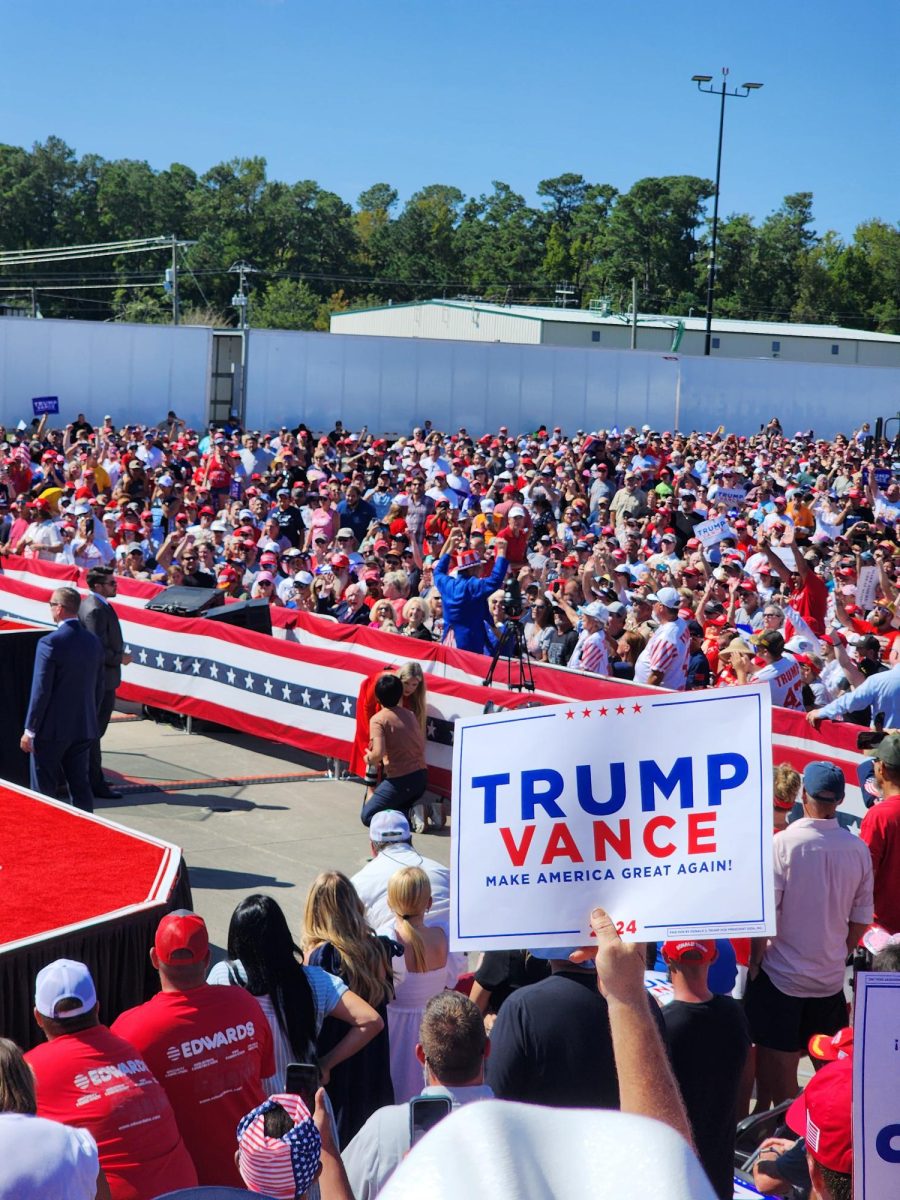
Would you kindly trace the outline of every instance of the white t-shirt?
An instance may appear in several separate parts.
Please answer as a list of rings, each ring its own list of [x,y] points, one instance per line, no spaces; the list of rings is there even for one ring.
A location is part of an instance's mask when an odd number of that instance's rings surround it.
[[[661,673],[660,686],[675,690],[683,690],[686,683],[690,646],[690,636],[686,622],[678,617],[675,621],[660,624],[639,656],[635,668],[634,682],[648,683],[651,672]]]
[[[96,1141],[87,1131],[35,1116],[15,1113],[1,1113],[0,1118],[0,1200],[95,1200],[100,1165]]]
[[[749,679],[752,683],[768,681],[770,688],[773,705],[795,710],[803,710],[802,693],[802,684],[799,665],[793,659],[783,658],[760,669]]]
[[[431,885],[432,903],[428,918],[429,924],[440,924],[449,934],[449,869],[441,864],[419,854],[409,842],[389,844],[352,877],[351,882],[365,907],[367,918],[372,928],[377,930],[392,922],[395,918],[387,903],[388,880],[403,867],[419,867],[427,874]]]

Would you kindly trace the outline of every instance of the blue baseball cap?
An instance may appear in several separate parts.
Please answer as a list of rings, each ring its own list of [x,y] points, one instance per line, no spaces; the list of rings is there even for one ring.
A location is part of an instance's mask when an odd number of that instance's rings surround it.
[[[531,948],[528,952],[535,958],[542,960],[568,960],[575,951],[584,949],[584,946],[569,946],[565,947],[551,947]],[[570,963],[573,969],[579,967],[591,971],[595,971],[595,962],[591,959],[582,963]]]
[[[828,803],[839,803],[843,800],[845,793],[845,779],[842,771],[833,763],[821,761],[808,763],[803,774],[803,787],[807,794],[812,798]]]

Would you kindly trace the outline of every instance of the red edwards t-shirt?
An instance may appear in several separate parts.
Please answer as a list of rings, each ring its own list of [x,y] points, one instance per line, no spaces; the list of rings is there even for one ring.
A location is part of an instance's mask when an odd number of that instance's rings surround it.
[[[25,1057],[36,1077],[38,1116],[88,1130],[97,1142],[101,1164],[108,1179],[113,1200],[149,1200],[165,1192],[196,1185],[196,1170],[177,1127],[174,1113],[165,1093],[134,1046],[114,1035],[106,1026],[100,1025],[74,1034],[66,1034],[28,1052]]]
[[[111,1029],[138,1049],[166,1091],[201,1185],[244,1186],[234,1160],[237,1124],[241,1118],[265,1099],[260,1080],[276,1073],[270,1026],[256,999],[241,987],[203,986],[183,992],[160,992],[148,1002],[122,1013]]]

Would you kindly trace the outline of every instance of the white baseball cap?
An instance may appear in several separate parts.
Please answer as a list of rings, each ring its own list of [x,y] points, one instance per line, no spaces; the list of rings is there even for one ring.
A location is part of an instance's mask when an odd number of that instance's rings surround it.
[[[73,1017],[90,1012],[97,1003],[95,987],[88,967],[81,962],[64,959],[59,959],[46,966],[37,974],[35,988],[35,1007],[41,1015],[52,1019]],[[59,1015],[57,1008],[65,1000],[75,1000],[79,1003]]]
[[[647,598],[653,601],[658,602],[668,609],[676,610],[681,607],[682,599],[680,595],[676,589],[671,587],[665,587],[660,589],[653,595]]]

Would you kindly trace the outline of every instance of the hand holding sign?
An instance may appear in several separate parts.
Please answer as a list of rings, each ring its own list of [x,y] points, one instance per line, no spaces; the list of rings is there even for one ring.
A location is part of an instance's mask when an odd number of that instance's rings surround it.
[[[593,933],[596,938],[596,946],[576,951],[569,958],[574,962],[585,962],[594,957],[600,991],[608,1001],[632,1005],[645,992],[644,975],[644,957],[641,946],[636,943],[627,944],[622,942],[614,922],[605,910],[598,907],[591,912],[590,921]]]

